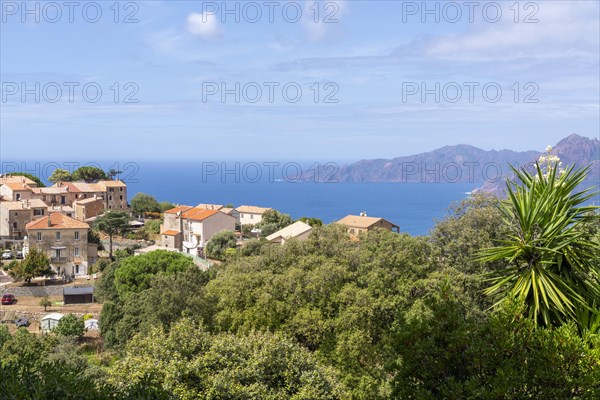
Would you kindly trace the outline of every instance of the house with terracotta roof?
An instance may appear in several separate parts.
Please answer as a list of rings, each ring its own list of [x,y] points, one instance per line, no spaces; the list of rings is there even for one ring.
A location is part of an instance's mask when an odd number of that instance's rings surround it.
[[[165,211],[163,215],[163,223],[160,228],[160,233],[162,241],[162,245],[167,248],[172,248],[182,250],[184,221],[181,216],[184,212],[193,208],[194,207],[182,205]]]
[[[224,208],[224,205],[216,204],[208,204],[200,203],[202,204],[198,204],[195,208],[200,208],[208,210],[220,210]]]
[[[59,275],[71,278],[88,274],[88,268],[97,260],[97,245],[88,243],[88,231],[90,226],[86,223],[67,216],[59,212],[54,212],[42,218],[26,224],[28,249],[36,248],[46,253],[50,260],[52,269]]]
[[[32,188],[28,184],[23,181],[21,182],[8,182],[0,184],[0,195],[4,201],[17,201],[29,199],[33,199],[33,195]]]
[[[98,184],[104,186],[106,195],[105,202],[105,208],[108,210],[125,210],[128,208],[127,199],[127,185],[123,182],[119,180],[107,180],[103,181],[99,181]]]
[[[400,227],[382,218],[367,216],[364,212],[359,215],[349,215],[336,222],[336,223],[347,227],[348,231],[351,235],[357,235],[377,228],[389,230],[393,232],[399,232]]]
[[[19,175],[0,175],[0,185],[7,183],[25,183],[31,188],[37,187],[38,185],[36,182],[27,177]]]
[[[49,206],[61,206],[71,205],[76,198],[76,194],[70,191],[68,187],[64,186],[59,187],[55,186],[39,188],[31,188],[34,197],[40,199],[44,202]]]
[[[234,209],[239,214],[238,218],[238,222],[240,226],[247,225],[255,225],[262,221],[262,217],[265,212],[272,209],[256,206],[251,206],[243,205]]]
[[[47,205],[39,199],[28,199],[19,201],[0,201],[0,238],[18,240],[22,239],[26,234],[26,225],[33,220],[39,219],[47,215],[48,209]]]
[[[278,243],[282,245],[288,240],[294,238],[300,240],[306,239],[309,235],[312,230],[312,227],[304,222],[298,221],[266,237],[267,240],[273,243]]]
[[[123,182],[119,180],[105,180],[92,183],[82,181],[68,182],[58,182],[52,187],[66,187],[70,193],[74,193],[73,201],[82,200],[90,198],[101,198],[104,202],[104,208],[107,210],[125,210],[128,208],[127,201],[127,185]]]
[[[166,211],[165,210],[163,223],[161,227],[162,246],[169,248],[176,248],[180,250],[191,254],[195,254],[211,239],[213,235],[221,231],[226,230],[234,231],[236,222],[235,218],[216,209],[207,209],[201,206],[197,207],[186,206],[182,205]]]

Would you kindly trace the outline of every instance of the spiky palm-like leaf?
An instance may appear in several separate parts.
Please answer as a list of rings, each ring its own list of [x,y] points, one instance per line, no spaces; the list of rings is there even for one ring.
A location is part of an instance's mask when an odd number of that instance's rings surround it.
[[[598,244],[591,241],[579,227],[598,207],[583,204],[597,194],[589,189],[575,193],[578,185],[585,179],[588,168],[578,169],[571,167],[559,173],[557,164],[544,173],[537,163],[536,170],[532,175],[524,169],[519,170],[512,168],[517,180],[507,182],[508,200],[499,205],[507,231],[507,238],[499,242],[499,246],[486,249],[480,254],[480,260],[485,261],[507,260],[511,266],[488,276],[491,285],[483,292],[499,298],[498,304],[508,297],[521,298],[528,306],[529,316],[537,321],[541,317],[546,325],[557,323],[583,315],[583,310],[597,314],[597,308],[592,304],[600,304],[599,257]]]

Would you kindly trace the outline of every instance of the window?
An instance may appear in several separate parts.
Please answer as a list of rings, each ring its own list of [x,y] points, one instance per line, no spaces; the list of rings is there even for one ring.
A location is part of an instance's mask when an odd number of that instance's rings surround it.
[[[79,267],[80,267],[79,265],[75,265],[75,274],[79,274]]]
[[[77,257],[80,255],[80,249],[79,247],[75,247],[74,250],[74,256]]]
[[[66,204],[66,198],[65,196],[61,196],[61,204],[64,205]]]
[[[74,236],[75,236],[75,240],[80,240],[80,238],[79,231],[75,231]]]
[[[109,198],[109,200],[112,200],[112,195],[110,195]]]
[[[254,215],[252,213],[250,216],[250,219],[254,219]]]
[[[41,241],[42,239],[42,234],[41,232],[37,232],[36,239],[37,237],[37,241]]]
[[[43,201],[46,201],[47,200],[47,196],[45,195],[43,195]]]
[[[109,188],[109,192],[113,192],[115,190],[113,188]]]
[[[354,234],[355,233],[355,229],[353,228],[351,228],[350,231],[351,234]]]
[[[61,232],[56,232],[56,240],[59,241],[61,240]]]
[[[121,194],[120,199],[121,200],[123,200],[123,196]]]
[[[18,202],[21,198],[21,194],[20,193],[16,193],[15,197]]]
[[[42,209],[34,209],[34,216],[37,216],[44,215],[44,210]]]
[[[124,191],[123,190],[122,186],[120,189],[120,192]]]

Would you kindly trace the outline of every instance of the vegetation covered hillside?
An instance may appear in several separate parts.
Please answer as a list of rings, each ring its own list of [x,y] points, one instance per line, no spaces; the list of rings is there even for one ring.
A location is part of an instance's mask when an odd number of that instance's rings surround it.
[[[306,241],[288,241],[284,246],[265,244],[253,248],[252,254],[242,252],[204,273],[181,255],[158,251],[142,256],[118,258],[105,269],[97,290],[104,304],[100,322],[105,345],[92,351],[86,346],[50,335],[39,339],[22,330],[11,336],[0,326],[0,398],[229,399],[455,399],[600,398],[600,354],[599,281],[600,215],[584,202],[586,195],[571,191],[586,172],[561,171],[552,164],[534,176],[524,172],[513,185],[509,202],[480,194],[455,206],[448,218],[438,223],[428,236],[416,237],[377,229],[354,240],[339,225],[316,227]]]

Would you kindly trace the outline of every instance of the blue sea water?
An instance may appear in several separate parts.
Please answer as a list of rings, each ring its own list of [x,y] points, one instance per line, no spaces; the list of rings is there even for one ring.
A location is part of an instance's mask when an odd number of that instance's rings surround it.
[[[179,204],[195,205],[202,203],[245,205],[255,205],[273,208],[290,215],[296,219],[304,216],[320,218],[327,224],[350,214],[358,214],[364,210],[370,216],[382,217],[400,226],[400,231],[415,235],[426,235],[435,224],[435,220],[444,218],[450,205],[467,197],[467,193],[480,185],[476,183],[332,183],[299,182],[296,175],[299,166],[305,171],[311,168],[311,164],[292,163],[286,173],[285,163],[279,163],[272,171],[262,163],[229,162],[225,165],[221,163],[207,163],[183,161],[141,161],[122,163],[80,161],[76,162],[38,161],[14,161],[2,160],[0,173],[23,171],[35,174],[48,183],[48,178],[56,167],[72,170],[83,165],[94,165],[106,170],[113,168],[123,171],[119,178],[127,183],[129,201],[138,192],[150,194],[160,201],[168,201]],[[244,167],[252,164],[260,166],[260,177],[256,179],[255,169]]]
[[[400,226],[400,231],[415,235],[425,235],[434,225],[436,219],[444,218],[451,203],[465,199],[478,185],[473,183],[330,183],[300,182],[292,178],[284,179],[273,176],[269,178],[265,176],[256,182],[253,175],[232,172],[228,175],[217,174],[209,177],[197,165],[185,163],[174,163],[162,164],[154,163],[139,163],[139,170],[128,181],[130,200],[138,191],[150,194],[160,201],[169,201],[180,204],[195,205],[201,203],[245,205],[255,205],[273,208],[290,215],[296,219],[304,216],[321,218],[326,224],[335,221],[349,214],[358,214],[365,210],[369,216],[382,217]]]

